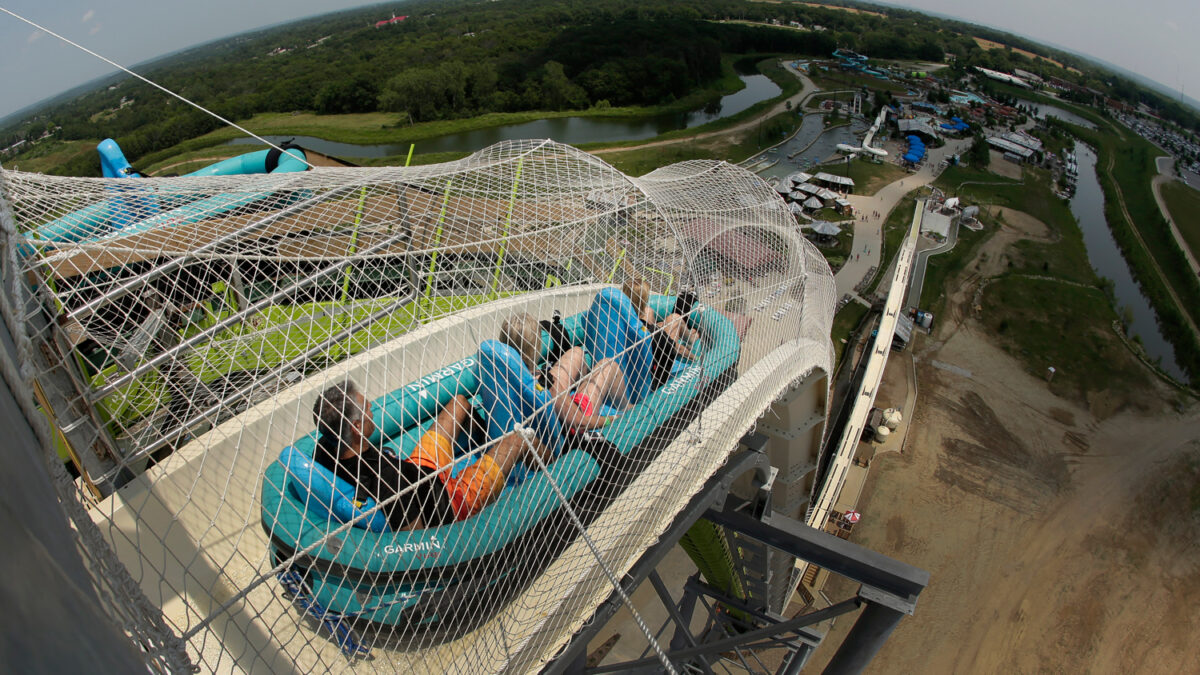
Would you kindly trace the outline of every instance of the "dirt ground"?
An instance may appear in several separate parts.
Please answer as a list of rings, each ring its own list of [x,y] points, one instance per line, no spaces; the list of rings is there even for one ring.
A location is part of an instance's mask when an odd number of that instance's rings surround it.
[[[1022,179],[1022,169],[1020,164],[1008,160],[1003,157],[1003,153],[995,150],[989,150],[989,160],[988,171],[997,175],[1018,180]]]
[[[932,336],[917,335],[913,346],[919,391],[903,453],[876,454],[858,509],[864,514],[851,540],[931,572],[932,578],[912,617],[904,618],[866,673],[1200,673],[1200,518],[1200,406],[1193,402],[1183,414],[1170,408],[1166,391],[1146,392],[1147,405],[1098,418],[1084,405],[1059,398],[992,342],[962,307],[973,295],[960,278],[943,321]],[[963,276],[987,274],[985,267],[1000,266],[1004,247],[1019,236],[1046,237],[1045,226],[1023,213],[1005,212],[1004,229],[981,249],[979,272],[970,264]],[[819,673],[852,621],[842,620],[808,667]],[[827,587],[829,598],[844,598],[856,588],[842,580]],[[896,356],[888,369],[913,367],[908,353]]]

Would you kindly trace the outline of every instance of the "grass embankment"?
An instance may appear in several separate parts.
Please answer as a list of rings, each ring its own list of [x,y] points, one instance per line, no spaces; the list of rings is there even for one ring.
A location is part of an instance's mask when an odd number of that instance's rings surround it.
[[[860,325],[870,309],[858,302],[849,302],[835,315],[831,331],[831,338],[835,353],[835,359],[834,370],[836,371],[850,345],[849,337]]]
[[[1117,312],[1088,261],[1082,234],[1066,202],[1052,195],[1047,174],[1043,170],[1026,169],[1024,185],[982,172],[955,168],[947,171],[934,184],[970,204],[982,205],[983,232],[960,229],[958,244],[950,252],[930,258],[921,304],[938,314],[946,311],[944,291],[973,264],[982,274],[986,266],[1001,272],[975,280],[967,290],[986,285],[981,297],[982,323],[1000,342],[1003,348],[1022,362],[1030,374],[1041,378],[1052,365],[1058,371],[1050,387],[1058,395],[1093,404],[1101,392],[1107,392],[1106,410],[1128,403],[1136,405],[1140,394],[1150,386],[1150,376],[1112,331]],[[986,206],[1003,206],[1027,213],[1047,225],[1050,241],[1022,239],[998,253],[1000,261],[987,261],[978,252],[998,230],[1000,221]]]
[[[1158,173],[1154,159],[1164,153],[1153,145],[1128,131],[1122,141],[1102,127],[1099,132],[1071,126],[1077,136],[1097,150],[1097,174],[1105,199],[1105,217],[1116,241],[1156,314],[1164,336],[1173,345],[1177,361],[1194,385],[1200,385],[1200,338],[1188,322],[1200,324],[1200,281],[1193,273],[1182,250],[1175,241],[1152,193],[1151,178]],[[1116,129],[1113,124],[1105,121],[1109,128]]]
[[[905,170],[889,162],[874,163],[858,158],[850,162],[848,166],[846,162],[837,162],[823,166],[822,170],[832,174],[852,178],[855,182],[854,193],[862,195],[873,195],[881,188],[901,178],[907,174]]]
[[[1200,192],[1179,181],[1170,181],[1163,184],[1160,189],[1162,196],[1175,223],[1193,256],[1200,260]]]

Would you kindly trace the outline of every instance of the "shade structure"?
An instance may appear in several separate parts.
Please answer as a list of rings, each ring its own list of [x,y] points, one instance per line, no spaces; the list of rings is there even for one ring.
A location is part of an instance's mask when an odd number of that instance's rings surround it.
[[[830,236],[835,236],[841,233],[840,227],[835,223],[828,221],[821,221],[812,224],[811,229],[818,234]]]

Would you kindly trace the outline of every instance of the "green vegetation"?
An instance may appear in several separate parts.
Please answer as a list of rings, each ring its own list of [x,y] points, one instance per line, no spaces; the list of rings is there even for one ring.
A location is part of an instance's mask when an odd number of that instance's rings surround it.
[[[929,259],[921,305],[940,315],[947,310],[944,292],[974,262],[976,271],[986,273],[985,265],[1000,272],[975,281],[986,286],[981,301],[983,322],[1000,341],[1004,348],[1024,363],[1029,373],[1040,378],[1051,364],[1058,370],[1050,387],[1059,395],[1090,402],[1092,393],[1107,391],[1117,403],[1137,403],[1137,392],[1145,391],[1150,379],[1111,328],[1118,317],[1113,304],[1088,262],[1081,232],[1067,204],[1052,194],[1046,172],[1027,168],[1022,184],[978,170],[950,167],[934,185],[983,208],[979,217],[986,227],[980,233],[961,228],[955,249]],[[997,231],[1002,218],[988,207],[1004,206],[1033,216],[1048,227],[1049,240],[1021,239],[1005,249],[999,262],[978,256],[981,248]]]
[[[1098,150],[1097,174],[1105,197],[1105,217],[1114,236],[1142,289],[1155,311],[1164,336],[1173,345],[1177,361],[1194,383],[1200,383],[1200,339],[1189,325],[1185,315],[1190,315],[1192,321],[1200,323],[1200,282],[1191,270],[1182,251],[1176,243],[1151,191],[1150,179],[1157,173],[1155,158],[1163,153],[1148,142],[1129,133],[1122,142],[1112,134],[1075,127],[1071,131]],[[1179,303],[1172,297],[1171,290],[1179,297]]]
[[[605,160],[626,174],[639,176],[660,167],[677,162],[694,159],[718,159],[737,163],[749,158],[764,148],[779,142],[791,134],[802,120],[792,112],[784,112],[764,120],[736,138],[698,140],[685,143],[677,143],[604,152],[602,156]]]
[[[853,229],[852,225],[848,225],[842,229],[835,239],[836,243],[829,245],[819,245],[818,249],[824,256],[829,265],[835,272],[843,266],[852,253],[853,245]]]
[[[957,244],[950,251],[930,257],[927,264],[920,303],[920,307],[940,317],[944,315],[946,308],[946,291],[950,288],[949,283],[957,277],[976,256],[979,249],[994,232],[994,229],[986,229],[980,232],[963,229],[959,230]]]
[[[151,78],[228,118],[300,136],[327,125],[309,125],[303,115],[380,114],[382,119],[346,118],[336,140],[401,143],[453,132],[458,128],[417,128],[422,122],[464,120],[495,114],[631,115],[696,107],[714,100],[730,86],[729,54],[774,53],[825,58],[838,46],[868,54],[874,64],[902,61],[941,61],[944,53],[956,58],[935,76],[951,85],[975,65],[1007,71],[1017,67],[1085,85],[1130,103],[1147,102],[1187,128],[1200,128],[1200,118],[1174,102],[1068,55],[1008,34],[896,8],[857,14],[811,4],[708,0],[679,4],[662,0],[601,0],[577,5],[554,0],[480,4],[470,0],[419,0],[405,4],[407,20],[378,29],[373,24],[387,13],[378,7],[344,11],[233,37],[159,60],[144,69]],[[48,134],[62,141],[115,137],[136,165],[154,164],[167,158],[153,155],[217,130],[220,123],[131,78],[120,81],[0,129],[0,147]],[[813,73],[828,88],[869,88],[884,95],[907,88],[903,83],[835,69]],[[84,154],[52,168],[56,173],[96,175],[96,159]],[[822,33],[768,25],[793,21],[827,27]],[[1000,42],[1014,49],[981,49],[974,37]],[[512,123],[516,118],[484,118],[469,125]],[[297,113],[301,119],[279,120],[263,116]],[[220,143],[223,137],[209,137],[201,145]],[[185,153],[201,146],[176,147]]]
[[[1175,223],[1181,235],[1191,251],[1193,256],[1200,259],[1200,192],[1179,181],[1171,181],[1163,184],[1160,189],[1162,196]]]
[[[825,55],[835,49],[831,35],[708,21],[726,14],[726,3],[716,0],[687,4],[602,0],[573,7],[554,0],[533,0],[515,5],[452,0],[423,0],[406,5],[408,20],[382,28],[372,26],[383,12],[377,8],[354,10],[234,38],[178,55],[146,69],[162,85],[237,121],[253,120],[256,127],[274,126],[280,133],[305,135],[304,119],[291,119],[293,111],[310,111],[320,115],[377,114],[379,118],[347,120],[352,142],[402,142],[454,132],[455,128],[408,130],[411,123],[458,120],[502,113],[528,113],[540,119],[545,113],[625,115],[684,109],[715,101],[731,82],[722,54],[777,53]],[[0,132],[0,139],[24,137],[50,127],[61,139],[115,138],[133,162],[162,160],[152,154],[219,129],[221,123],[137,81],[124,80],[116,86],[91,93],[57,108],[41,120]],[[95,159],[58,167],[65,174],[97,174]],[[482,121],[491,125],[518,121],[505,118]],[[210,136],[208,145],[225,139]]]
[[[865,88],[897,93],[902,93],[906,91],[906,86],[891,80],[885,80],[869,75],[832,69],[823,69],[819,68],[811,71],[811,78],[821,89],[832,90],[860,89]]]
[[[873,195],[881,188],[895,181],[899,180],[906,175],[906,171],[890,162],[871,162],[860,157],[850,162],[837,162],[822,167],[822,170],[835,175],[848,176],[855,181],[854,193],[862,195]]]
[[[817,94],[811,97],[805,107],[816,109],[820,108],[823,103],[830,100],[849,104],[853,101],[856,93],[842,91],[841,92]]]
[[[1107,390],[1124,396],[1130,404],[1137,400],[1122,388],[1144,389],[1149,383],[1146,372],[1113,334],[1110,322],[1105,322],[1103,318],[1112,315],[1111,303],[1102,290],[1094,287],[1079,287],[1054,279],[1037,279],[1008,274],[986,287],[983,297],[983,323],[999,338],[1006,349],[1024,363],[1031,374],[1042,377],[1052,365],[1057,371],[1049,386],[1056,394],[1078,400],[1088,400],[1089,393]]]
[[[860,325],[868,312],[869,308],[857,302],[852,301],[843,306],[836,314],[832,325],[831,336],[836,356],[835,370],[844,357],[846,351],[850,345],[849,338]]]

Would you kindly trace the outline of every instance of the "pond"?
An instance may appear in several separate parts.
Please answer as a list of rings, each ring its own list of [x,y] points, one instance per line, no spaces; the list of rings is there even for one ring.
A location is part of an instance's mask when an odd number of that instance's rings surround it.
[[[1113,237],[1104,216],[1104,197],[1095,173],[1096,155],[1088,146],[1076,141],[1075,147],[1078,169],[1077,194],[1071,199],[1070,207],[1079,222],[1090,263],[1098,275],[1113,280],[1117,308],[1129,307],[1133,317],[1131,334],[1138,336],[1151,360],[1158,358],[1163,370],[1180,381],[1188,380],[1176,361],[1173,347],[1164,337],[1158,325],[1156,315],[1140,288]]]
[[[559,142],[575,145],[600,142],[616,142],[648,139],[669,131],[690,128],[739,113],[762,101],[778,96],[782,90],[764,74],[738,75],[746,86],[741,90],[722,97],[718,104],[686,112],[643,117],[610,118],[590,117],[569,117],[542,119],[524,123],[492,127],[416,141],[416,153],[473,152],[503,140],[551,138]],[[328,155],[347,158],[372,158],[407,154],[409,143],[365,145],[334,142],[308,136],[264,136],[266,140],[276,144],[291,140],[303,146]],[[256,138],[244,137],[229,141],[227,145],[262,145]]]
[[[1056,117],[1063,121],[1090,129],[1095,129],[1096,127],[1092,122],[1077,114],[1052,105],[1034,102],[1022,99],[1017,99],[1017,104],[1026,108],[1032,111],[1035,117],[1042,118],[1049,116]]]

